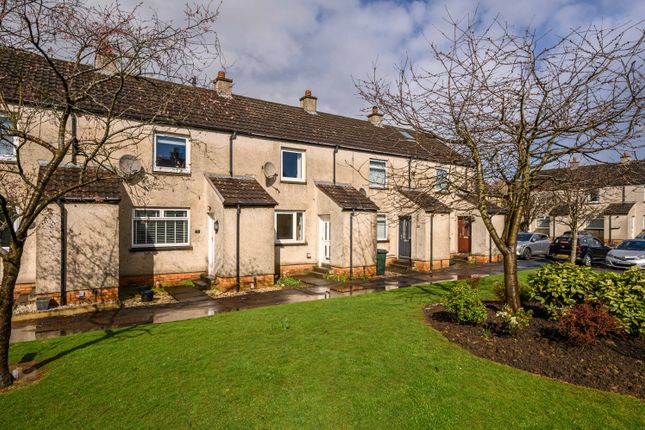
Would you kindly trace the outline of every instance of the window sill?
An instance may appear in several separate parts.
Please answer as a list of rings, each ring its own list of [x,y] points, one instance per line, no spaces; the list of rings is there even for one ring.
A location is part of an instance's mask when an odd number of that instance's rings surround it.
[[[305,241],[303,242],[275,242],[275,246],[279,247],[292,246],[305,246],[309,244]]]
[[[0,158],[0,163],[15,164],[17,164],[17,159],[15,158]]]
[[[146,247],[131,247],[128,252],[152,252],[165,251],[188,250],[193,250],[193,246],[187,245],[185,246],[166,246],[156,247],[152,246]]]
[[[377,239],[377,243],[388,243],[390,242],[389,239]]]
[[[165,170],[159,170],[153,169],[153,174],[158,175],[180,176],[190,176],[192,172],[188,171],[183,171],[177,170],[179,171]]]
[[[295,184],[306,185],[308,181],[304,180],[291,179],[285,178],[281,178],[280,182],[282,183]]]
[[[369,185],[369,189],[372,189],[383,190],[387,189],[387,186],[385,185]]]

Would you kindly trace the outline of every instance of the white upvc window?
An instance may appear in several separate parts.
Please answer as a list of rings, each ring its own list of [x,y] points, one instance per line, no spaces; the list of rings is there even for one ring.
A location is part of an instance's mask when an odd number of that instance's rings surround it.
[[[305,152],[303,151],[291,149],[281,149],[281,180],[287,182],[305,182],[306,174],[306,167]]]
[[[140,247],[157,247],[161,248],[166,247],[185,246],[189,245],[189,209],[179,209],[135,208],[133,211],[132,244],[133,248]]]
[[[437,168],[436,170],[435,168],[435,191],[447,191],[448,187],[448,174],[447,170],[441,168]]]
[[[153,170],[159,172],[190,173],[190,143],[188,137],[166,134],[154,134],[154,163]]]
[[[550,221],[551,221],[549,216],[543,216],[537,218],[537,228],[542,229],[546,229],[550,228]]]
[[[9,118],[0,115],[0,161],[16,161],[18,141],[17,137],[12,135],[7,132],[11,127],[11,123]]]
[[[386,241],[387,239],[387,216],[384,214],[377,214],[377,240],[380,241]]]
[[[280,211],[275,213],[275,239],[276,243],[303,243],[305,239],[304,218],[304,212],[300,211]]]
[[[598,189],[593,190],[589,191],[587,199],[589,203],[599,203],[600,201],[600,193]]]
[[[384,188],[387,183],[387,172],[386,161],[382,160],[370,160],[369,167],[369,179],[370,187],[377,188]]]

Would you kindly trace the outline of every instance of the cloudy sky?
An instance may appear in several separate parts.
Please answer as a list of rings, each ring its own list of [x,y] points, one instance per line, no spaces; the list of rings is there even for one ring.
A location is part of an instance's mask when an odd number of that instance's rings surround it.
[[[366,77],[377,60],[381,74],[388,75],[406,54],[418,63],[429,60],[428,40],[437,40],[449,14],[458,18],[466,16],[475,9],[477,2],[468,0],[407,1],[337,0],[223,0],[217,27],[224,54],[223,60],[228,76],[234,80],[234,93],[296,105],[307,87],[317,96],[320,110],[351,116],[361,116],[368,106],[357,97],[353,79]],[[530,25],[543,32],[555,35],[562,34],[572,27],[592,23],[637,22],[645,17],[645,0],[603,0],[585,1],[563,0],[481,0],[478,6],[484,22],[498,14],[505,20],[521,28]],[[156,9],[163,19],[181,17],[182,8],[168,8],[169,0],[143,0],[142,7]],[[216,67],[208,73],[216,74]]]

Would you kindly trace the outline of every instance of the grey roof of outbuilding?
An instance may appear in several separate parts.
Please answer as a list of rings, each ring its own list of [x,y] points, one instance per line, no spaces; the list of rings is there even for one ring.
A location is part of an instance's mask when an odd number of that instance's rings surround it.
[[[242,207],[273,207],[278,204],[258,182],[255,178],[247,176],[206,175],[207,177],[222,201],[223,207],[235,207],[239,205]]]
[[[335,203],[343,210],[372,211],[378,211],[379,209],[375,203],[365,195],[349,184],[343,184],[323,182],[316,182],[316,186]]]
[[[402,188],[397,190],[402,195],[426,212],[431,213],[441,213],[443,214],[451,212],[450,208],[439,200],[425,192],[416,190]]]
[[[633,202],[624,202],[620,203],[612,203],[607,206],[603,211],[603,215],[628,215],[635,203]]]

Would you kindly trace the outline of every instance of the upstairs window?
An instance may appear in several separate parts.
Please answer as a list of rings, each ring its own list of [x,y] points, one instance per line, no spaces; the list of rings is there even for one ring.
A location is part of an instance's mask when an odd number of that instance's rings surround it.
[[[537,220],[537,228],[540,229],[549,229],[550,227],[550,217],[546,216],[542,217],[539,217]]]
[[[596,203],[600,202],[600,194],[598,189],[593,190],[589,191],[587,198],[588,202],[592,203]]]
[[[186,209],[134,209],[133,224],[133,247],[154,247],[185,246],[189,246],[189,211]]]
[[[387,239],[387,216],[384,214],[377,214],[377,240],[380,241],[386,241]]]
[[[289,182],[305,182],[305,153],[302,151],[287,149],[281,149],[281,180]]]
[[[386,161],[380,160],[370,160],[369,169],[369,177],[370,187],[383,188],[386,186]]]
[[[182,173],[189,173],[189,143],[187,137],[160,134],[156,134],[154,144],[154,170],[158,171]]]
[[[436,179],[435,182],[435,191],[447,191],[448,187],[448,173],[445,169],[437,168],[435,172]]]
[[[16,137],[9,134],[8,131],[11,127],[11,123],[9,119],[3,116],[0,116],[0,161],[14,161],[16,158],[16,150],[17,144]]]
[[[276,236],[275,238],[277,243],[300,243],[304,242],[304,212],[297,211],[289,212],[276,212],[275,217],[275,230]]]

